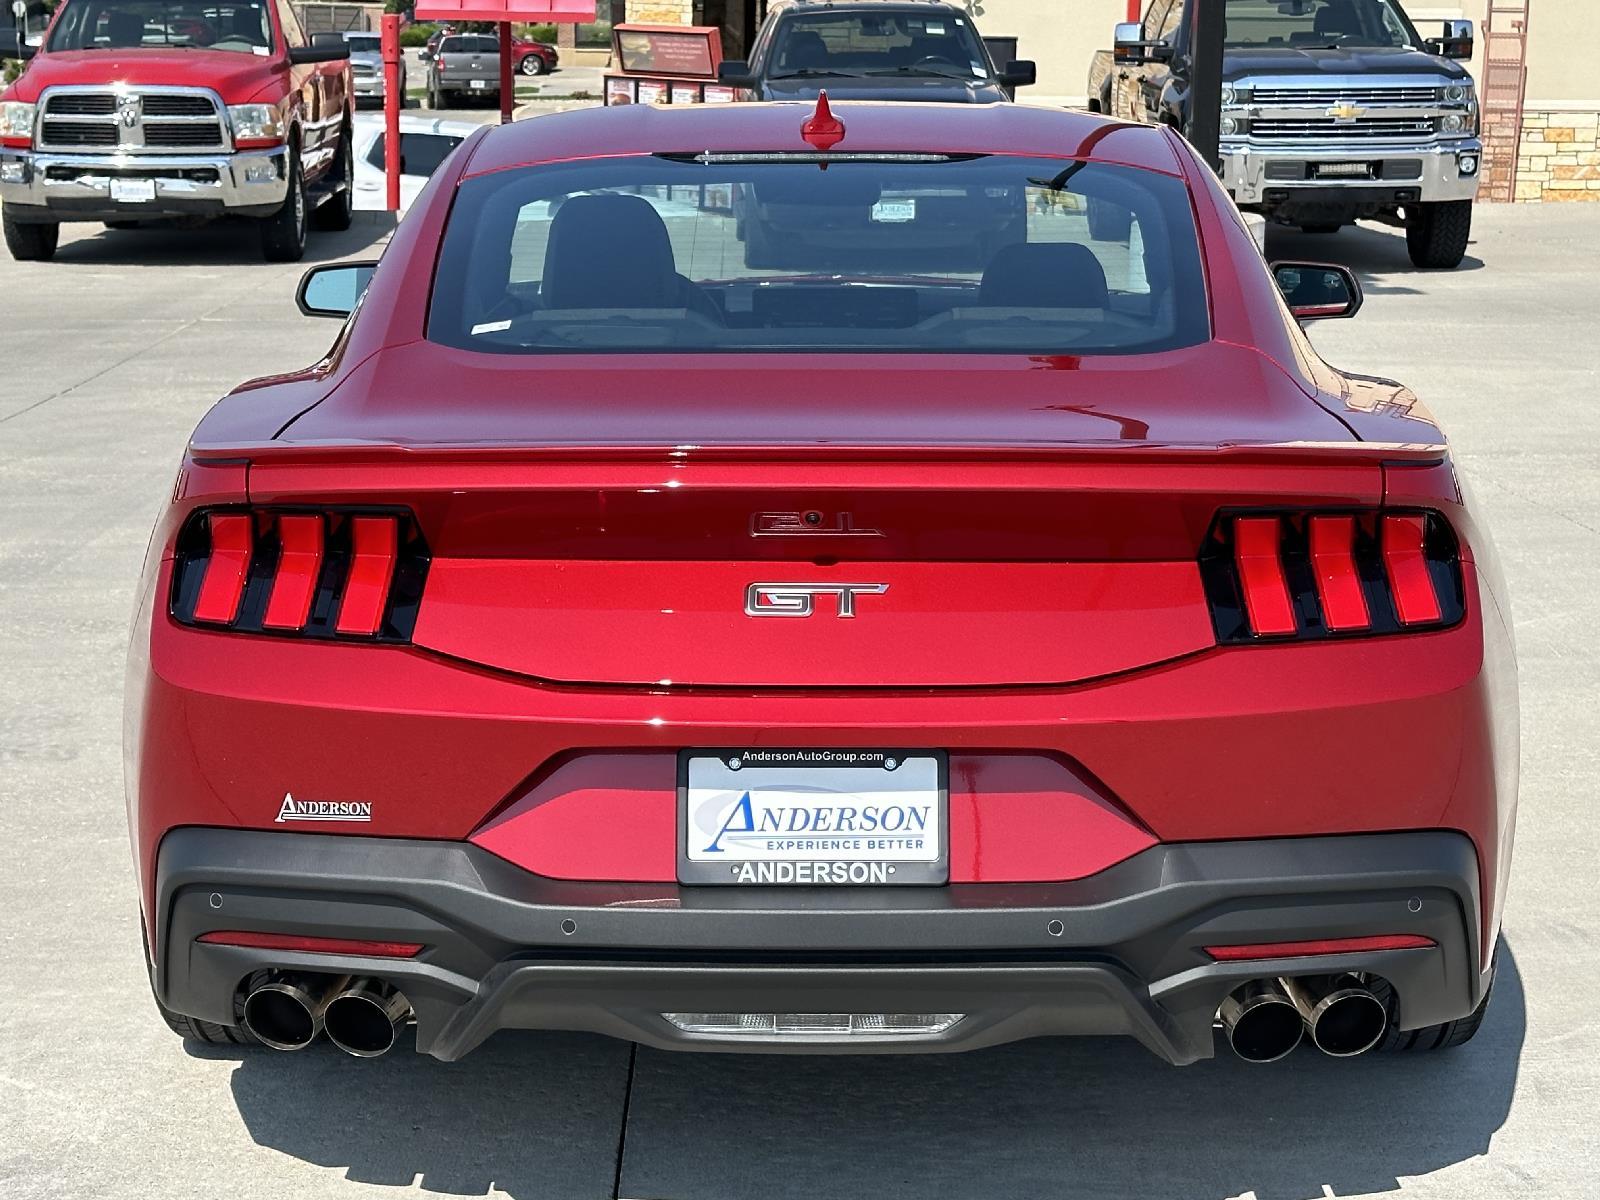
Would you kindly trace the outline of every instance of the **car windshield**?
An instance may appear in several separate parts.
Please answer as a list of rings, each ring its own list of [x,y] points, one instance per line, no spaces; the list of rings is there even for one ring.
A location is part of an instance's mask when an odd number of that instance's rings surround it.
[[[783,21],[776,33],[769,74],[774,78],[832,75],[926,74],[988,79],[990,70],[986,54],[968,21],[958,16],[899,13],[821,12],[797,15]]]
[[[351,53],[374,54],[381,54],[381,37],[370,35],[347,35],[346,40]]]
[[[1206,299],[1187,188],[1176,178],[1132,168],[1067,160],[993,156],[833,155],[824,171],[812,156],[724,155],[627,157],[496,172],[462,183],[445,233],[431,309],[430,339],[487,353],[743,351],[1015,352],[1065,355],[1148,352],[1198,343],[1209,336]]]
[[[401,132],[401,173],[411,176],[429,177],[438,169],[453,150],[464,140],[462,136]],[[386,165],[386,133],[379,132],[366,156],[368,164],[383,170]]]
[[[1227,0],[1225,46],[1231,48],[1282,47],[1296,49],[1366,47],[1371,48],[1402,48],[1416,45],[1416,33],[1396,4],[1388,0]]]
[[[267,55],[273,44],[271,26],[265,4],[248,0],[200,3],[168,0],[70,0],[50,35],[49,51],[103,50],[184,47]]]

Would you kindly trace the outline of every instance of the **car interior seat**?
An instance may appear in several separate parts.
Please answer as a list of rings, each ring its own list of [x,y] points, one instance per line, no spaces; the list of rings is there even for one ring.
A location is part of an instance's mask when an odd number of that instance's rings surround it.
[[[142,44],[145,24],[143,15],[138,12],[129,12],[121,10],[111,10],[106,13],[104,28],[106,45],[112,48],[123,48],[136,47]]]
[[[1003,246],[994,256],[984,271],[979,288],[979,303],[984,306],[1042,308],[1109,308],[1109,292],[1104,269],[1092,251],[1077,243],[1019,242]]]
[[[1360,35],[1363,31],[1361,15],[1355,6],[1347,2],[1327,4],[1315,14],[1313,25],[1314,32],[1318,37],[1337,38],[1348,35]]]
[[[779,70],[792,71],[823,68],[828,65],[829,57],[827,46],[820,34],[809,30],[795,30],[785,40],[779,64]]]
[[[685,308],[721,323],[720,309],[700,288],[678,273],[667,227],[653,206],[642,197],[616,194],[576,195],[566,199],[550,223],[539,296],[545,309],[610,309]]]

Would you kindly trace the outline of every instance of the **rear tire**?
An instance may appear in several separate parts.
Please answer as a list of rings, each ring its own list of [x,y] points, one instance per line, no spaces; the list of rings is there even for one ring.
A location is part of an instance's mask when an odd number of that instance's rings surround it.
[[[1372,991],[1390,1012],[1388,1028],[1375,1049],[1385,1053],[1420,1053],[1457,1047],[1471,1040],[1481,1027],[1492,997],[1493,979],[1491,974],[1490,985],[1476,1009],[1466,1016],[1456,1020],[1412,1030],[1401,1030],[1398,1026],[1398,1000],[1390,984],[1380,978],[1373,980]]]
[[[144,948],[153,1001],[167,1026],[185,1040],[214,1045],[260,1046],[261,1042],[243,1026],[228,1026],[205,1021],[175,1012],[164,1005],[156,994],[147,940],[141,927],[141,943]]]
[[[14,221],[9,214],[0,213],[0,226],[7,248],[16,261],[48,261],[53,258],[59,243],[59,224],[27,224]]]
[[[1463,261],[1470,240],[1472,209],[1472,201],[1449,201],[1414,205],[1407,209],[1406,236],[1409,256],[1416,267],[1429,269],[1453,269]]]
[[[1337,233],[1342,229],[1342,225],[1337,223],[1310,223],[1299,225],[1302,233],[1320,235]]]
[[[537,54],[529,53],[517,64],[520,74],[531,77],[543,75],[548,73],[548,68],[541,57]]]
[[[288,190],[284,203],[277,214],[259,220],[263,257],[270,262],[296,262],[303,257],[306,246],[307,218],[307,205],[304,180],[297,147],[291,146],[287,164]]]

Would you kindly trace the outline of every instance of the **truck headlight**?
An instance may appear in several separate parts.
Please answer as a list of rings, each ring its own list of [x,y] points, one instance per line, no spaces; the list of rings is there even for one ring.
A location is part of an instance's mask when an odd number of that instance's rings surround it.
[[[1455,84],[1447,86],[1444,90],[1444,99],[1451,103],[1462,103],[1472,96],[1472,88],[1470,84]]]
[[[1467,117],[1463,114],[1452,113],[1443,115],[1440,119],[1440,131],[1447,134],[1463,132],[1467,127]]]
[[[1220,121],[1219,132],[1222,136],[1236,136],[1243,132],[1246,124],[1244,119],[1227,116],[1223,116]]]
[[[1237,102],[1237,94],[1235,89],[1232,85],[1224,84],[1221,88],[1221,104],[1224,106],[1231,106]]]
[[[0,137],[32,140],[35,113],[35,104],[15,101],[0,102]]]
[[[236,140],[277,141],[285,137],[286,129],[282,116],[277,106],[265,104],[246,104],[227,107]]]

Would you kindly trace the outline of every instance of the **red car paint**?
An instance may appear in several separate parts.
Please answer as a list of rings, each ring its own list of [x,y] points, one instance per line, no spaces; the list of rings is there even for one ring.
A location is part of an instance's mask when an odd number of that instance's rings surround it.
[[[475,135],[436,175],[392,240],[358,314],[321,364],[242,388],[203,418],[150,546],[135,617],[126,723],[128,802],[144,905],[153,904],[155,855],[166,832],[189,824],[271,829],[286,791],[328,801],[383,800],[360,835],[474,841],[528,870],[562,879],[637,880],[674,899],[673,756],[683,746],[929,746],[951,751],[951,877],[976,884],[1085,878],[1153,843],[1451,829],[1469,836],[1481,862],[1483,954],[1496,940],[1515,809],[1517,714],[1508,618],[1492,550],[1460,494],[1443,434],[1404,388],[1347,377],[1322,363],[1285,309],[1250,237],[1212,175],[1174,135],[1076,114],[1013,107],[837,105],[852,150],[949,150],[1089,156],[1184,177],[1192,192],[1210,298],[1213,340],[1193,349],[1140,357],[949,356],[934,367],[910,355],[675,355],[504,357],[453,350],[424,341],[426,305],[441,230],[462,179],[552,161],[676,150],[802,149],[806,106],[747,105],[678,111],[634,107],[573,114]],[[1219,645],[1209,625],[1195,562],[1219,510],[1392,509],[1438,511],[1459,540],[1465,616],[1447,629],[1302,642]],[[434,558],[412,645],[347,644],[182,627],[169,615],[178,532],[194,510],[214,506],[401,506],[414,513]],[[879,650],[860,640],[866,622],[817,622],[783,642],[727,605],[728,589],[796,566],[825,579],[871,574],[896,584],[872,611]],[[750,535],[762,515],[809,509],[885,536],[830,545]]]

